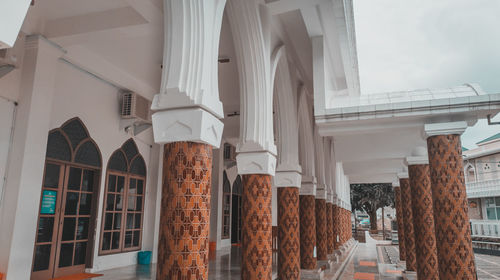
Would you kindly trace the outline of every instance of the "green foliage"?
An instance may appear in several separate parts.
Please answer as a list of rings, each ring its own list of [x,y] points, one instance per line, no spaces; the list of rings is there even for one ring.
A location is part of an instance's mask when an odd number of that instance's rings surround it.
[[[365,211],[366,213],[370,213],[382,207],[390,206],[394,208],[394,193],[392,188],[392,184],[351,184],[351,203],[353,210]]]
[[[351,203],[353,211],[357,210],[366,212],[370,217],[371,229],[377,229],[377,220],[376,211],[380,208],[388,206],[394,207],[394,194],[392,184],[351,184]]]

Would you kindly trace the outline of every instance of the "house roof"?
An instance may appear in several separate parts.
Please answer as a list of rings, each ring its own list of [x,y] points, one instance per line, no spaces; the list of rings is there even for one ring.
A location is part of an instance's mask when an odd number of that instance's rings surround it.
[[[477,144],[482,144],[493,140],[500,139],[500,133],[498,133],[494,135],[482,140],[481,141],[476,143]]]

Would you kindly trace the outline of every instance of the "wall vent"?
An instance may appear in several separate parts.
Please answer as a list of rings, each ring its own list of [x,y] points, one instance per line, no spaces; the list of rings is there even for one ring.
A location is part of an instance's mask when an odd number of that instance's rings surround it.
[[[125,119],[137,119],[144,122],[151,123],[151,110],[150,112],[151,105],[151,101],[134,92],[127,92],[123,94],[122,99],[121,117]]]

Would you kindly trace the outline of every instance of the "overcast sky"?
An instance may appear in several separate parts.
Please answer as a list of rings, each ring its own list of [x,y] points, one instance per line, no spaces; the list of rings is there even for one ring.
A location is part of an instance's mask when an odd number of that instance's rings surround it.
[[[416,89],[421,88],[439,88],[456,86],[466,83],[478,83],[487,93],[500,93],[500,0],[354,0],[357,47],[362,94]],[[463,145],[468,148],[475,148],[475,143],[500,131],[500,125],[489,127],[484,119],[475,126],[468,129],[462,137]],[[499,115],[494,120],[500,120]]]

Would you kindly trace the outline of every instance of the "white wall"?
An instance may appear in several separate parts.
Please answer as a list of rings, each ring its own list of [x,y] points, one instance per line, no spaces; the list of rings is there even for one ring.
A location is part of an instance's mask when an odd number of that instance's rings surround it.
[[[103,81],[78,69],[60,59],[57,63],[55,83],[53,89],[52,110],[48,112],[50,129],[59,127],[70,118],[79,117],[87,128],[91,136],[97,144],[102,156],[102,163],[99,198],[97,208],[96,235],[94,247],[94,262],[91,271],[96,271],[135,264],[137,252],[133,252],[103,256],[98,256],[98,246],[100,239],[106,167],[110,156],[117,149],[131,136],[124,131],[119,114],[120,102],[120,94],[118,89]],[[142,250],[156,251],[154,247],[155,241],[155,217],[158,210],[156,197],[159,183],[158,164],[161,159],[160,154],[160,146],[153,143],[152,129],[148,129],[134,138],[140,152],[146,162],[147,170],[146,194],[142,242]],[[5,97],[17,101],[20,95],[21,69],[17,69],[0,79],[0,191],[3,187],[3,182],[13,113],[14,103],[6,101]],[[17,217],[16,221],[21,221],[28,231],[35,235],[31,228],[36,228],[37,219]],[[16,210],[14,203],[0,207],[5,213]],[[31,256],[35,245],[30,240],[25,247],[30,247],[29,254],[27,248],[23,254]],[[41,193],[36,193],[34,199],[38,200]],[[3,261],[9,257],[0,253]],[[37,167],[42,173],[43,165]],[[8,237],[2,231],[2,238]],[[26,178],[31,174],[21,174]],[[37,180],[39,186],[43,183]],[[45,151],[45,147],[39,151]],[[12,165],[10,161],[6,165]]]
[[[15,108],[14,102],[0,97],[0,207],[3,199],[3,192],[6,182],[7,162],[9,154],[10,147],[10,143],[13,131],[11,130],[13,123]]]
[[[112,153],[131,137],[120,124],[121,119],[119,114],[120,102],[120,94],[118,89],[82,71],[67,63],[61,61],[55,87],[53,108],[51,116],[51,128],[57,128],[70,118],[79,117],[83,122],[100,149],[102,157],[102,167],[98,208],[96,239],[94,251],[94,263],[91,271],[96,271],[134,264],[136,263],[137,252],[133,252],[103,256],[98,256],[98,247],[102,222],[102,209],[103,209],[106,166]],[[147,165],[146,194],[142,244],[142,250],[153,250],[154,230],[156,207],[156,197],[158,182],[158,163],[159,159],[158,146],[153,143],[151,128],[134,138],[139,150]]]

